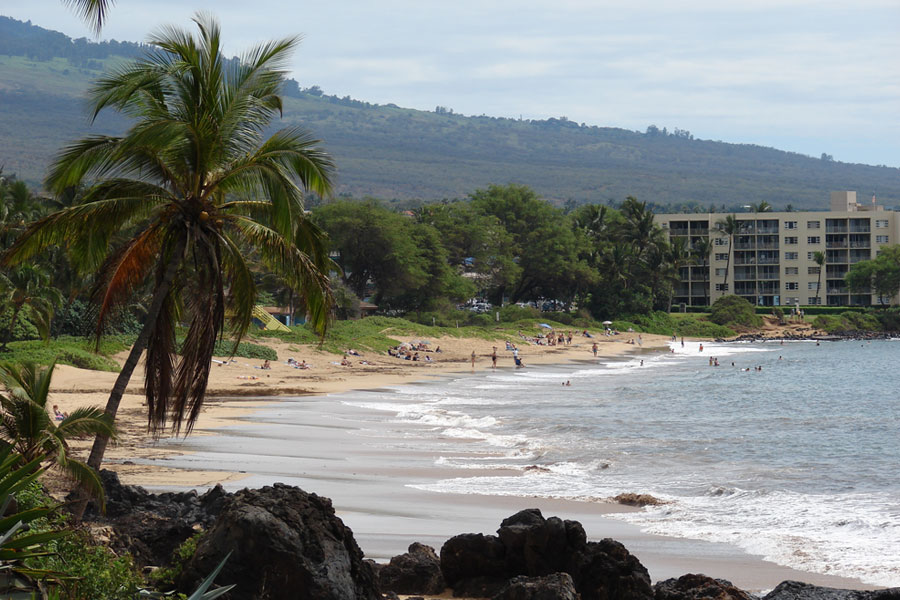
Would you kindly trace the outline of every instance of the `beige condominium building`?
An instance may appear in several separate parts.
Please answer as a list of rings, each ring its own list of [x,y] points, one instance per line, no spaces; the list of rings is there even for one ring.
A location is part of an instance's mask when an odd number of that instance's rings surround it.
[[[671,239],[684,238],[692,248],[703,238],[710,238],[712,248],[706,265],[702,260],[680,269],[680,280],[673,300],[675,304],[706,305],[727,294],[737,294],[758,305],[773,306],[790,306],[801,305],[858,306],[877,305],[890,300],[871,293],[851,292],[843,279],[852,264],[876,257],[882,246],[900,243],[900,213],[885,210],[874,202],[858,204],[855,191],[832,192],[830,212],[753,212],[733,214],[741,226],[730,249],[730,237],[720,231],[718,223],[726,217],[726,213],[702,214],[661,214],[654,217]],[[817,250],[825,254],[823,273],[814,258]]]

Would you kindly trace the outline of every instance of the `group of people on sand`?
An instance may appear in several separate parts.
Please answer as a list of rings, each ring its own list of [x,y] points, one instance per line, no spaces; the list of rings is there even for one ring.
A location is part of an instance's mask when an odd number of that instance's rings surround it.
[[[420,356],[420,352],[433,352],[430,350],[420,350],[415,346],[401,345],[399,346],[388,348],[387,354],[392,357],[398,358],[415,362],[423,361],[424,362],[434,362],[430,355],[425,354],[424,359]],[[439,346],[433,351],[436,352],[442,352]]]
[[[308,364],[304,359],[298,362],[293,357],[289,357],[286,362],[288,366],[290,366],[294,368],[303,370],[310,369],[312,365]]]

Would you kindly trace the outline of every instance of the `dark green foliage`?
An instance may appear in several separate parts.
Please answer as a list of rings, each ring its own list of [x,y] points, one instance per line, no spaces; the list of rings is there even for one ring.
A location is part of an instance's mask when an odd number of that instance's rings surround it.
[[[884,329],[883,323],[878,317],[879,311],[874,311],[870,310],[865,312],[852,311],[848,311],[835,315],[817,315],[813,321],[814,326],[829,333],[835,333],[854,332],[859,331],[864,332],[879,331]]]
[[[757,327],[761,325],[762,319],[756,313],[755,307],[744,298],[734,295],[726,295],[716,300],[711,307],[709,319],[713,322],[722,325],[748,327]]]
[[[59,588],[60,598],[70,600],[133,600],[142,585],[142,579],[130,556],[118,556],[105,546],[96,541],[85,530],[74,530],[69,518],[56,511],[32,523],[32,531],[36,533],[64,530],[69,530],[69,535],[47,543],[43,548],[51,554],[26,560],[29,567],[55,572],[64,578],[64,585]],[[20,508],[29,509],[37,508],[46,509],[56,506],[52,498],[45,494],[38,483],[34,483],[16,494]]]
[[[158,569],[152,572],[149,578],[155,587],[164,590],[174,589],[176,580],[179,576],[187,562],[193,557],[200,539],[204,536],[203,532],[198,532],[183,542],[173,553],[169,566]]]
[[[719,338],[726,338],[736,336],[735,332],[729,328],[692,315],[675,315],[661,311],[655,311],[650,313],[627,316],[613,322],[612,328],[624,333],[630,328],[636,332],[651,333],[669,336],[673,334],[680,336]]]

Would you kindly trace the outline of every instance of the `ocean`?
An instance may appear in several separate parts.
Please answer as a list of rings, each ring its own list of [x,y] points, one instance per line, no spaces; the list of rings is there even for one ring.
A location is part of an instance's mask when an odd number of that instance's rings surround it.
[[[600,359],[562,366],[538,366],[455,377],[389,389],[351,392],[330,397],[347,407],[372,411],[400,446],[431,452],[429,460],[455,476],[406,484],[430,492],[560,498],[599,502],[622,493],[651,494],[664,504],[609,516],[630,522],[648,533],[727,543],[775,563],[805,571],[856,578],[873,585],[900,586],[900,443],[900,409],[893,372],[900,362],[900,341],[842,342],[734,343],[722,344],[672,343],[672,352],[640,353],[620,359]],[[257,455],[250,466],[255,472],[289,473],[296,463]],[[218,443],[234,448],[236,437],[197,439],[201,453]],[[270,419],[289,424],[291,407],[282,403]],[[719,366],[709,366],[709,356],[718,358]]]

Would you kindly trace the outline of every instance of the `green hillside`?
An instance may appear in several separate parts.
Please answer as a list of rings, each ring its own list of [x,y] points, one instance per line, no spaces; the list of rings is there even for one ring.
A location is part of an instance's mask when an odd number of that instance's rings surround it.
[[[900,169],[833,162],[763,147],[693,139],[689,132],[651,129],[645,132],[586,126],[563,119],[532,121],[456,115],[446,111],[430,112],[379,105],[324,95],[315,87],[305,90],[293,85],[287,91],[284,123],[305,125],[323,140],[339,166],[339,194],[405,200],[428,200],[463,197],[487,184],[516,182],[529,185],[545,197],[559,203],[620,201],[629,195],[672,209],[715,206],[717,210],[766,201],[776,207],[826,209],[831,190],[858,190],[862,199],[875,190],[881,202],[889,206],[900,205]],[[60,43],[60,34],[0,17],[0,167],[32,183],[39,182],[52,156],[64,143],[90,131],[108,133],[122,130],[127,124],[121,119],[104,116],[90,128],[80,100],[90,81],[112,63],[142,50],[138,44],[120,43],[93,44],[82,39],[70,44]]]

